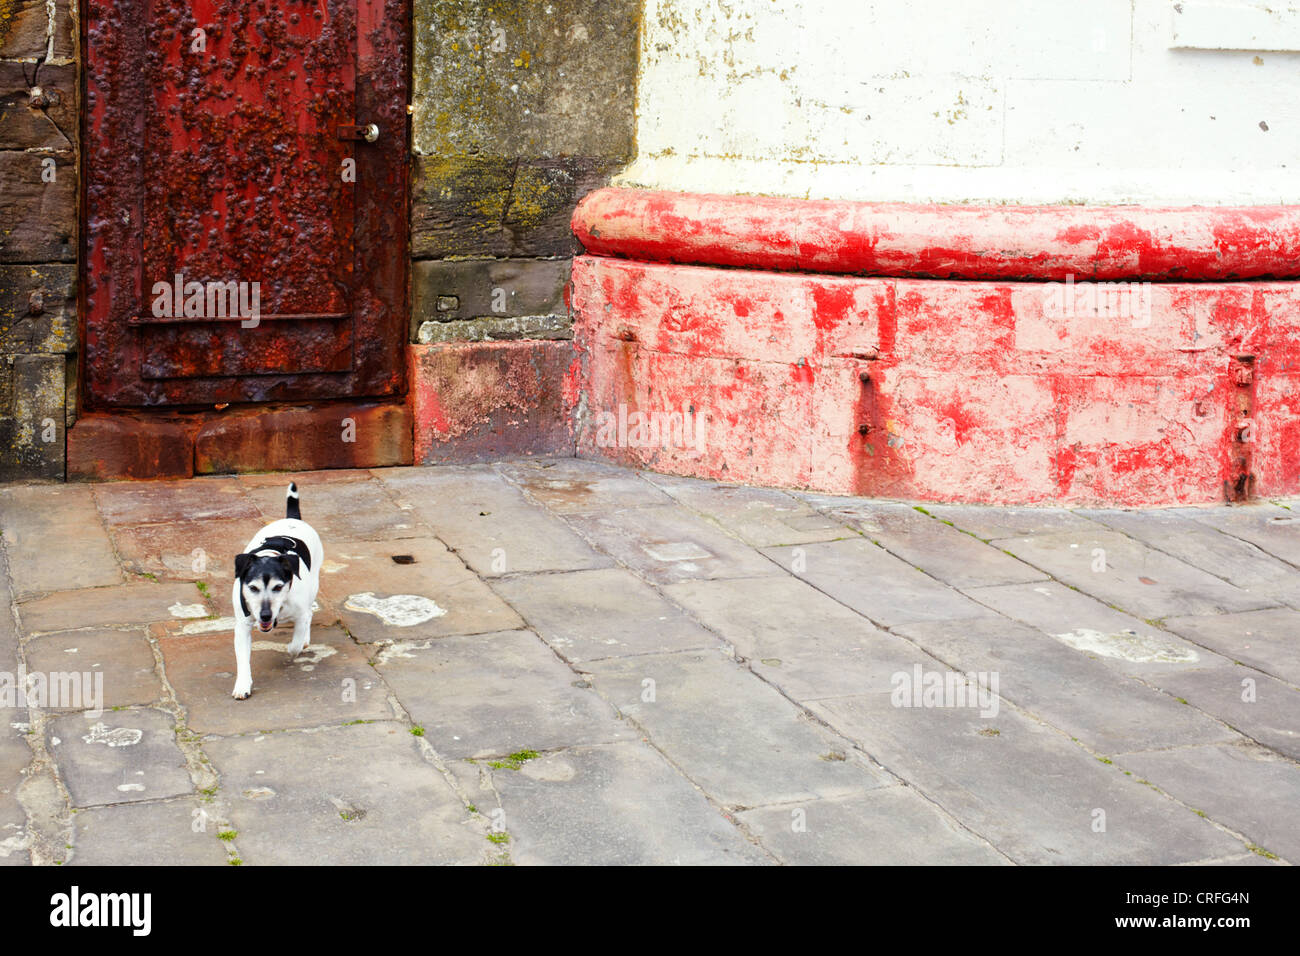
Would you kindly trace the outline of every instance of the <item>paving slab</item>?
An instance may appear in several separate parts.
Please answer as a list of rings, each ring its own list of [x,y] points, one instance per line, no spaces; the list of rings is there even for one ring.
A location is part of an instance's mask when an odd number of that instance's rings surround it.
[[[719,637],[699,625],[637,577],[623,569],[613,568],[551,574],[519,575],[493,580],[493,588],[524,616],[531,628],[566,661],[579,662],[623,656],[719,646]]]
[[[899,499],[869,498],[845,495],[837,495],[801,490],[791,490],[787,493],[822,513],[841,510],[850,510],[861,507],[868,507],[885,503],[903,505],[911,503]]]
[[[1300,686],[1300,612],[1289,608],[1281,608],[1222,615],[1170,618],[1165,621],[1166,627],[1196,643],[1213,649],[1232,661],[1239,661],[1291,684]]]
[[[1247,841],[1297,862],[1289,825],[1300,751],[1300,503],[1143,510],[924,505],[746,487],[628,470],[602,461],[536,458],[479,465],[265,474],[165,482],[0,487],[0,606],[0,672],[102,676],[106,711],[93,723],[71,708],[97,701],[53,702],[45,739],[74,800],[74,863],[225,863],[228,847],[248,862],[699,863],[1104,863],[1269,865]],[[235,702],[230,583],[234,555],[264,522],[281,516],[290,479],[302,489],[304,514],[323,534],[326,552],[312,650],[290,662],[287,626],[256,645],[253,697]],[[28,820],[57,820],[59,793],[24,775],[32,760],[26,710],[0,711],[0,865],[30,863]],[[1001,698],[987,719],[974,707],[893,707],[896,675],[995,671]],[[212,803],[194,793],[162,695],[169,685],[221,780]],[[195,810],[237,808],[234,844],[194,830]],[[425,756],[436,750],[478,809],[472,812]],[[498,820],[510,838],[499,846],[484,838]]]
[[[1151,782],[1180,801],[1207,814],[1212,819],[1246,836],[1251,842],[1293,863],[1300,860],[1300,829],[1295,824],[1296,807],[1300,805],[1300,767],[1261,747],[1250,745],[1214,745],[1123,755],[1116,764]]]
[[[411,505],[420,518],[479,575],[490,576],[515,572],[570,570],[610,566],[613,562],[594,551],[560,519],[528,501],[520,490],[488,466],[425,466],[386,470],[379,474],[401,505]]]
[[[1009,861],[986,842],[962,828],[922,798],[913,788],[892,785],[845,798],[816,800],[791,806],[760,808],[737,814],[752,833],[785,864],[823,866],[935,865],[948,866],[1008,865]]]
[[[228,592],[233,582],[235,558],[262,525],[260,521],[243,518],[112,526],[112,538],[126,572],[136,575],[153,575],[159,579],[190,581],[220,582],[220,589]]]
[[[44,674],[47,688],[71,687],[68,676],[78,674],[79,701],[64,700],[62,694],[48,694],[44,706],[51,710],[87,710],[97,706],[102,709],[154,703],[163,698],[163,688],[157,673],[153,652],[143,627],[122,630],[102,629],[49,634],[30,641],[26,648],[27,674]]]
[[[850,536],[852,532],[839,522],[822,514],[805,502],[787,492],[737,485],[723,485],[704,480],[646,473],[643,477],[689,509],[705,515],[732,534],[753,547],[766,547],[824,541]]]
[[[602,551],[612,556],[625,566],[659,584],[670,584],[685,580],[779,575],[781,570],[735,538],[677,504],[606,513],[568,516],[569,523]]]
[[[220,775],[220,793],[227,805],[240,858],[249,865],[286,865],[310,861],[314,865],[432,865],[484,863],[494,848],[445,779],[421,757],[407,727],[391,721],[306,733],[295,732],[210,740],[203,746]]]
[[[1137,677],[1162,674],[1172,670],[1229,662],[1225,658],[1153,625],[1117,610],[1085,594],[1054,581],[1033,584],[967,589],[965,594],[1008,617],[1029,625],[1072,647],[1085,651],[1118,672]]]
[[[859,538],[784,548],[763,549],[763,553],[816,588],[868,618],[875,624],[886,627],[917,621],[959,619],[992,615],[989,610],[867,540]]]
[[[991,722],[970,708],[894,707],[888,693],[813,702],[810,708],[962,823],[1018,864],[1173,864],[1240,854],[1243,845],[1198,816],[1098,760],[1059,733],[1004,705]]]
[[[645,729],[653,743],[696,784],[724,806],[747,807],[856,793],[882,785],[887,779],[855,755],[842,740],[824,730],[770,686],[720,652],[687,652],[592,662],[593,683],[601,695]]]
[[[653,749],[639,740],[621,744],[572,748],[524,762],[518,769],[486,769],[481,765],[458,764],[456,772],[479,811],[504,829],[512,862],[528,865],[762,865],[772,862]]]
[[[32,761],[32,752],[27,742],[28,716],[26,707],[15,697],[11,706],[0,706],[0,865],[24,865],[30,862],[30,855],[27,849],[26,814],[17,797],[18,788],[23,783],[25,771]],[[19,661],[19,635],[9,611],[12,595],[5,551],[0,546],[0,670],[16,680]]]
[[[0,866],[29,864],[31,858],[27,848],[26,814],[17,796],[18,789],[24,779],[24,772],[31,763],[33,755],[22,732],[10,726],[13,710],[0,710],[0,719],[4,720],[4,725],[0,727]]]
[[[911,506],[883,502],[831,510],[827,512],[909,564],[954,587],[1004,584],[1043,580],[1047,577],[1041,570],[1031,567],[999,550],[934,518]]]
[[[179,615],[173,608],[192,608],[206,605],[205,612],[212,608],[191,582],[140,582],[119,586],[59,592],[17,604],[21,626],[27,635],[86,627],[117,627],[175,620]]]
[[[70,795],[72,806],[79,807],[153,800],[193,793],[193,786],[175,738],[173,717],[160,710],[142,708],[108,712],[98,716],[72,714],[54,719],[46,727],[46,742]]]
[[[889,688],[891,676],[900,670],[910,671],[914,663],[934,664],[933,660],[913,645],[877,628],[863,617],[796,577],[683,582],[664,589],[667,595],[727,641],[750,669],[797,701],[851,695]]]
[[[955,622],[926,622],[900,626],[898,633],[914,641],[958,672],[989,675],[981,681],[997,694],[1105,755],[1134,750],[1240,739],[1233,732],[1203,714],[1154,689],[1110,669],[1088,653],[1069,646],[1033,628],[1008,620],[975,619]]]
[[[520,617],[436,538],[424,537],[381,542],[342,542],[326,553],[321,579],[320,595],[328,601],[355,640],[364,643],[510,630],[524,626]],[[435,608],[419,602],[404,614],[397,595],[411,595],[434,602]]]
[[[1276,504],[1260,502],[1233,507],[1187,509],[1186,514],[1192,518],[1256,546],[1265,552],[1295,567],[1300,568],[1300,510],[1280,506]]]
[[[313,627],[310,646],[294,660],[286,652],[292,627],[283,626],[264,636],[255,633],[251,660],[253,692],[248,699],[236,700],[230,696],[236,675],[232,632],[162,637],[159,642],[167,678],[186,713],[186,726],[197,734],[227,734],[344,724],[349,721],[392,718],[392,711],[387,702],[387,689],[371,668],[365,652],[337,627]]]
[[[579,459],[532,459],[499,463],[494,468],[551,511],[560,514],[576,514],[668,504],[673,500],[636,472],[604,463]]]
[[[373,481],[378,473],[382,473],[383,469],[357,468],[341,468],[337,469],[321,469],[306,471],[249,473],[235,476],[247,489],[279,488],[282,494],[290,482],[310,485]]]
[[[319,533],[327,549],[344,541],[369,540],[391,541],[428,535],[429,531],[411,507],[403,508],[394,502],[382,482],[364,472],[352,471],[352,480],[322,481],[310,474],[299,479],[282,476],[278,483],[246,483],[246,493],[267,521],[285,518],[287,486],[292,479],[298,485],[301,514]]]
[[[1113,509],[1081,510],[1095,520],[1204,571],[1211,573],[1248,592],[1294,604],[1300,604],[1300,571],[1268,554],[1249,542],[1225,533],[1213,526],[1190,517],[1186,509],[1151,509],[1140,511]],[[1300,519],[1291,532],[1300,536]]]
[[[182,798],[164,802],[100,807],[80,810],[73,815],[74,837],[70,865],[115,867],[122,866],[168,866],[225,865],[229,862],[225,845],[218,837],[218,828],[210,815],[208,805],[195,798]]]
[[[1248,737],[1300,761],[1300,691],[1284,683],[1243,665],[1228,664],[1173,672],[1149,679],[1167,693],[1187,700],[1190,705],[1211,714]],[[1253,700],[1242,699],[1253,695]]]
[[[21,600],[46,592],[108,586],[122,583],[124,579],[107,533],[101,521],[89,485],[14,485],[0,488],[0,530],[3,547],[9,556],[14,593]]]
[[[944,521],[951,521],[956,528],[974,535],[982,540],[995,542],[1000,539],[1018,536],[1022,537],[1066,531],[1085,533],[1089,530],[1098,530],[1098,525],[1083,515],[1069,509],[1053,507],[1009,507],[974,505],[951,505],[926,503],[923,507],[935,518]]]
[[[494,634],[450,637],[384,648],[376,655],[376,667],[440,755],[456,758],[490,756],[636,738],[636,730],[618,719],[613,709],[591,690],[587,681],[570,669],[531,631],[513,631]]]
[[[8,561],[3,547],[0,547],[0,672],[16,677],[20,662],[20,640],[21,636],[11,612],[13,596],[10,584]],[[0,707],[0,738],[8,732],[10,723],[25,719],[25,710],[23,716],[18,715],[19,707],[16,699],[11,707]]]
[[[197,478],[177,481],[138,481],[110,482],[93,485],[93,494],[104,522],[110,526],[135,526],[141,524],[189,520],[194,521],[229,518],[247,519],[252,523],[250,532],[256,529],[262,516],[253,503],[245,494],[242,484],[236,478]]]
[[[1244,591],[1213,575],[1138,542],[1123,533],[1103,531],[1079,533],[1071,532],[1005,539],[999,543],[1010,552],[1061,581],[1144,620],[1173,616],[1251,610],[1277,603],[1272,599]]]

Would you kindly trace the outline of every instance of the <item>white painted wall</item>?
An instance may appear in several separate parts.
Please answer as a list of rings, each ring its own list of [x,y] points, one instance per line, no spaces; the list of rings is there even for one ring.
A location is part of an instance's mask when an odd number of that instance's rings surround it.
[[[1300,3],[1295,0],[826,0],[645,0],[638,102],[638,158],[616,184],[676,190],[870,200],[961,202],[1215,204],[1300,203]]]

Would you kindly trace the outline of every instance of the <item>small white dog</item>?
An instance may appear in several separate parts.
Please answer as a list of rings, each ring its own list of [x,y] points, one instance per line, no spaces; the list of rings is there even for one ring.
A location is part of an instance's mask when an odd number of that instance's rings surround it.
[[[310,632],[313,607],[318,592],[323,550],[319,535],[311,526],[301,519],[297,486],[291,482],[287,491],[286,517],[264,527],[235,559],[235,578],[232,597],[236,620],[234,642],[237,670],[232,697],[246,699],[252,692],[251,662],[252,632],[255,625],[263,633],[271,631],[280,621],[294,621],[293,639],[286,650],[294,658],[310,645]]]

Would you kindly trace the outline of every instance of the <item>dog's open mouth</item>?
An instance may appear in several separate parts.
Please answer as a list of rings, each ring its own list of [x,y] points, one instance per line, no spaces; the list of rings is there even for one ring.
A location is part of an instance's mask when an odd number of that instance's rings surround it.
[[[262,632],[268,632],[272,630],[274,626],[274,622],[269,622],[265,623],[259,622],[259,627]]]

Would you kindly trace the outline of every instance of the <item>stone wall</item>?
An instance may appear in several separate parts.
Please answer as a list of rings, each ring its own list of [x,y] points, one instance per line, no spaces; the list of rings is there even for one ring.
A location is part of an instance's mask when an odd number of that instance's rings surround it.
[[[27,478],[62,479],[65,473],[65,430],[76,415],[77,292],[78,100],[77,31],[72,0],[0,0],[0,480]]]
[[[412,341],[418,343],[571,338],[571,323],[564,294],[572,256],[581,251],[569,228],[576,202],[630,162],[634,152],[635,100],[641,0],[509,0],[487,4],[462,0],[415,0],[413,37]]]

